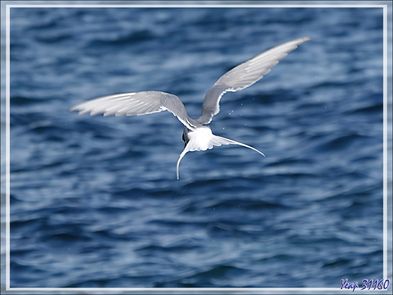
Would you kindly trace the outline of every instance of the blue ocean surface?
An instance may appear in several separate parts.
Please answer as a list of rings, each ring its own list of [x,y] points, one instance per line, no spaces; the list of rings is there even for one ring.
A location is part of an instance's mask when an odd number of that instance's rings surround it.
[[[64,288],[97,287],[103,288],[170,287],[287,288],[291,287],[340,288],[341,278],[353,282],[365,279],[382,279],[383,145],[383,8],[116,8],[45,8],[11,8],[10,15],[10,209],[10,284],[12,288]],[[290,54],[259,82],[239,92],[225,94],[221,100],[221,112],[215,116],[210,126],[215,134],[248,144],[262,151],[266,157],[240,146],[221,146],[208,151],[187,153],[180,166],[180,180],[176,180],[176,162],[185,144],[181,139],[183,125],[168,112],[134,117],[81,116],[68,110],[74,105],[93,98],[119,93],[153,90],[168,92],[181,97],[191,118],[198,118],[205,92],[228,70],[271,47],[304,36],[312,38]]]

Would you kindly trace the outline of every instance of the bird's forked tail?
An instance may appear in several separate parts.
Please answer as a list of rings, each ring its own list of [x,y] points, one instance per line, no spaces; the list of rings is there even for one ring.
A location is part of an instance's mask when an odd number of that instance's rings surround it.
[[[215,146],[227,145],[232,144],[239,145],[253,150],[264,156],[266,156],[264,154],[255,148],[246,144],[226,138],[218,136],[211,134],[212,136],[210,137],[209,144],[205,147],[207,148],[200,148],[198,144],[198,142],[194,142],[192,137],[191,139],[186,145],[184,149],[180,155],[177,162],[176,173],[177,171],[177,179],[179,179],[179,168],[180,162],[185,155],[188,151],[195,151],[211,149]]]

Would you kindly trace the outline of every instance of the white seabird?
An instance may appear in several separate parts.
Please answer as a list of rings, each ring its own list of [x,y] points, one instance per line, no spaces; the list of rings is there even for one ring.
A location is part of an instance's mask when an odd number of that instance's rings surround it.
[[[213,116],[219,113],[220,109],[219,104],[221,97],[227,92],[235,92],[250,86],[259,80],[265,75],[270,72],[272,67],[279,63],[288,53],[294,50],[301,44],[311,39],[308,37],[304,37],[281,44],[262,53],[235,67],[222,76],[208,91],[205,96],[202,106],[201,116],[197,119],[193,119],[188,116],[185,107],[181,101],[177,96],[167,93],[156,91],[149,91],[128,93],[111,95],[90,100],[73,106],[69,111],[79,111],[79,114],[91,113],[90,115],[102,114],[106,116],[112,115],[121,116],[143,115],[167,110],[177,117],[184,126],[182,138],[185,143],[184,149],[178,158],[176,170],[178,180],[179,178],[179,169],[180,161],[188,151],[202,151],[213,148],[215,146],[234,144],[249,148],[259,153],[264,156],[263,153],[251,146],[229,139],[214,135],[208,125],[212,120]]]

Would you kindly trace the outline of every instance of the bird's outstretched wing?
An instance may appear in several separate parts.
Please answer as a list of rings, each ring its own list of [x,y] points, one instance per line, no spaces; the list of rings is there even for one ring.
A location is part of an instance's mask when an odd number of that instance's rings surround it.
[[[279,63],[288,53],[296,49],[301,44],[311,39],[308,37],[303,37],[282,44],[268,50],[237,66],[222,76],[207,92],[203,103],[201,117],[196,120],[198,123],[205,124],[209,124],[214,116],[220,111],[219,105],[220,99],[225,92],[236,92],[250,86],[259,80],[265,75],[270,72],[272,67]]]
[[[103,114],[105,116],[115,115],[116,116],[124,116],[141,115],[164,111],[167,110],[177,117],[185,126],[191,130],[195,128],[194,124],[192,122],[193,120],[188,117],[185,107],[179,98],[174,95],[157,91],[147,91],[143,92],[139,92],[119,94],[102,97],[87,101],[76,105],[71,108],[70,111],[79,111],[79,114],[91,113],[91,115]]]

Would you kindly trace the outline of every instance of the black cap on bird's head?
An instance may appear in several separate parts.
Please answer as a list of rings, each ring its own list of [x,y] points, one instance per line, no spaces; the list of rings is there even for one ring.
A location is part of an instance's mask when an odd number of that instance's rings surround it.
[[[182,139],[185,143],[184,147],[186,147],[189,141],[188,133],[190,130],[188,128],[184,127],[183,130]]]

